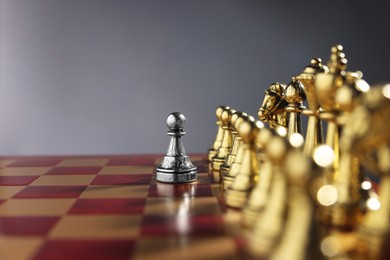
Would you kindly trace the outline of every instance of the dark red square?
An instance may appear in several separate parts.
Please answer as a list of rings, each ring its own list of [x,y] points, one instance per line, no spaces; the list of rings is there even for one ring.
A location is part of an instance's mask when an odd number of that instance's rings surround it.
[[[45,235],[57,221],[58,221],[59,217],[0,217],[0,234],[7,235]]]
[[[145,215],[142,222],[141,234],[145,236],[149,236],[190,235],[201,235],[214,236],[225,235],[226,233],[222,216],[218,215],[199,215],[193,216],[189,214],[185,214],[181,215],[178,214],[173,216],[153,215]]]
[[[199,173],[198,171],[198,174],[196,182],[198,184],[209,184],[209,185],[211,184],[211,180],[209,174],[207,173]]]
[[[208,155],[204,153],[193,153],[189,155],[191,157],[189,158],[194,157],[196,157],[194,156],[199,157],[195,160],[192,161],[194,162],[206,162],[207,164],[208,156]]]
[[[214,196],[210,184],[202,184],[190,183],[174,184],[176,185],[161,183],[157,183],[155,184],[151,184],[149,188],[149,192],[148,197],[184,197],[191,196],[199,197]]]
[[[103,167],[55,167],[46,173],[44,174],[47,175],[93,175],[98,173],[102,168]]]
[[[126,185],[145,184],[149,184],[151,181],[152,174],[119,174],[117,175],[114,174],[110,175],[99,175],[95,177],[91,184],[92,185]]]
[[[135,240],[48,240],[33,259],[40,260],[50,260],[54,259],[59,260],[85,260],[89,259],[98,260],[109,260],[113,259],[118,260],[129,260],[132,254],[135,244]]]
[[[246,254],[248,253],[247,250],[248,246],[247,245],[246,240],[244,236],[235,236],[234,239],[236,245],[237,251],[240,255],[245,256],[247,256],[242,258],[244,259],[250,259],[248,255]]]
[[[0,205],[6,201],[8,200],[5,199],[0,199]]]
[[[224,226],[224,223],[222,215],[196,215],[191,217],[191,224],[193,227],[193,234],[200,235],[221,235],[226,233]]]
[[[26,158],[22,159],[18,159],[14,162],[6,166],[9,167],[39,167],[54,166],[61,162],[62,160],[63,159],[55,158]]]
[[[200,173],[207,173],[208,169],[208,165],[206,164],[202,161],[203,162],[193,162],[193,163],[197,168],[197,172]]]
[[[69,214],[142,214],[143,212],[146,200],[145,198],[131,198],[129,199],[78,199],[71,209],[70,208]]]
[[[29,184],[39,177],[40,176],[0,176],[0,186],[25,186]]]
[[[82,192],[84,191],[87,186],[27,186],[22,190],[15,195],[14,198],[75,198],[79,197]]]

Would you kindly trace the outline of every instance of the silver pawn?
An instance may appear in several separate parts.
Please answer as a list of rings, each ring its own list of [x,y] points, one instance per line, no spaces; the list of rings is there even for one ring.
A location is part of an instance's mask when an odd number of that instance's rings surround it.
[[[183,114],[177,112],[173,112],[168,116],[167,121],[167,125],[169,129],[167,135],[171,136],[170,143],[166,154],[162,162],[157,166],[156,173],[156,177],[157,181],[168,183],[182,183],[195,181],[197,178],[197,167],[194,166],[187,155],[184,148],[183,144],[181,140],[181,136],[185,135],[183,128],[185,124],[186,119]]]

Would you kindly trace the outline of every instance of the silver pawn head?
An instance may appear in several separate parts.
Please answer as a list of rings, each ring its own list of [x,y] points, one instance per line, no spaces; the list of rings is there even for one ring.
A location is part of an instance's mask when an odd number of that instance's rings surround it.
[[[184,115],[178,112],[174,112],[170,114],[169,114],[167,118],[167,125],[170,130],[181,130],[183,129],[185,125],[186,119]]]

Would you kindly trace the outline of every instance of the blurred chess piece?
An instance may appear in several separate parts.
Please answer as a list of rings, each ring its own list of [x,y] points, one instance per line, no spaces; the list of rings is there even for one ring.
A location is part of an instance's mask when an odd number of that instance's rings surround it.
[[[231,166],[234,161],[238,151],[242,139],[238,136],[237,129],[235,125],[237,120],[239,120],[245,113],[240,111],[236,111],[238,112],[233,113],[230,120],[230,124],[233,142],[232,140],[232,147],[228,155],[226,160],[220,167],[220,179],[222,180],[223,176],[227,174]]]
[[[238,132],[239,125],[246,120],[250,120],[246,112],[238,112],[237,115],[237,119],[232,122],[235,133],[236,131],[236,136],[234,142],[231,154],[234,154],[234,156],[228,157],[228,163],[231,159],[231,163],[229,167],[225,167],[221,166],[221,181],[222,189],[226,191],[226,188],[230,186],[233,180],[238,173],[240,168],[244,152],[242,143],[242,139]]]
[[[328,67],[322,64],[322,60],[319,58],[313,58],[310,63],[296,78],[298,80],[304,85],[304,90],[306,95],[308,107],[306,110],[302,111],[302,114],[308,116],[308,120],[306,130],[306,134],[304,147],[303,151],[306,156],[311,156],[318,145],[323,143],[323,136],[322,125],[321,121],[319,117],[320,110],[320,106],[318,101],[314,82],[318,73],[328,73],[329,70]]]
[[[287,127],[287,113],[285,109],[288,104],[285,99],[284,93],[286,86],[277,82],[270,85],[266,91],[263,100],[263,102],[258,112],[258,118],[264,122],[268,122],[271,128],[276,128],[274,127],[280,126]]]
[[[197,180],[197,167],[194,166],[187,155],[180,137],[186,134],[183,130],[185,123],[186,119],[182,113],[176,112],[172,112],[167,118],[167,125],[169,129],[168,134],[171,138],[169,146],[162,162],[157,166],[156,173],[156,177],[157,181],[168,183],[176,183],[191,182]]]
[[[310,159],[303,154],[301,149],[304,143],[303,137],[297,138],[301,141],[299,142],[293,138],[300,134],[296,133],[288,140],[283,136],[279,136],[276,132],[262,138],[269,141],[265,143],[265,148],[270,157],[273,167],[271,183],[265,207],[257,216],[253,225],[246,234],[249,253],[254,257],[262,259],[290,259],[294,260],[307,259],[321,259],[319,225],[316,221],[316,214],[315,209],[311,195],[312,183],[319,177],[321,172]]]
[[[208,151],[208,160],[211,164],[212,160],[212,158],[217,154],[218,150],[222,143],[224,130],[222,128],[222,121],[221,116],[222,118],[222,113],[224,110],[229,108],[230,107],[222,106],[218,106],[216,110],[216,115],[217,119],[216,123],[218,127],[217,134],[214,141],[212,146]]]
[[[347,60],[344,53],[342,52],[343,48],[341,45],[336,45],[331,48],[331,55],[328,64],[329,71],[318,73],[315,79],[315,87],[317,99],[323,111],[319,114],[320,118],[327,121],[326,144],[333,149],[335,156],[332,167],[330,168],[328,173],[326,174],[329,182],[333,181],[334,176],[338,176],[339,172],[339,142],[341,130],[341,125],[336,121],[340,113],[336,99],[337,90],[343,85],[346,67],[347,65]]]
[[[357,157],[362,164],[369,169],[371,173],[381,178],[379,189],[378,197],[374,196],[367,200],[367,212],[361,224],[358,229],[359,243],[357,249],[360,259],[385,259],[388,255],[388,249],[390,245],[390,144],[390,138],[389,123],[386,118],[390,113],[390,85],[382,85],[371,89],[364,94],[359,105],[353,111],[346,125],[341,145],[350,147],[351,154]]]
[[[312,183],[319,177],[321,172],[312,161],[303,154],[300,149],[295,149],[290,147],[283,166],[285,177],[287,180],[287,193],[286,214],[285,219],[278,243],[272,251],[270,259],[288,259],[292,260],[311,259],[322,259],[323,255],[320,249],[321,233],[319,224],[316,220],[316,214],[315,209],[311,195],[311,191]]]
[[[266,92],[258,114],[259,119],[268,123],[269,127],[256,126],[256,122],[251,117],[237,113],[230,117],[230,129],[235,136],[233,146],[221,167],[220,175],[225,192],[225,204],[242,212],[235,211],[241,218],[246,245],[251,256],[262,259],[386,259],[390,246],[390,138],[389,124],[386,117],[390,113],[390,84],[371,89],[359,71],[347,71],[347,61],[341,45],[334,45],[331,50],[331,55],[326,67],[317,57],[287,86],[279,83],[272,84]],[[308,116],[305,141],[302,135],[300,118],[302,114]],[[373,188],[371,178],[380,179],[378,195]],[[322,122],[327,123],[326,142],[322,141]],[[306,96],[308,108],[302,106]]]
[[[275,247],[280,237],[282,230],[286,211],[287,195],[287,181],[283,172],[283,163],[285,159],[288,148],[287,139],[280,136],[275,132],[271,137],[266,145],[265,149],[273,166],[272,169],[272,177],[269,189],[268,197],[263,209],[253,224],[251,229],[247,235],[247,243],[250,254],[257,258],[268,258]]]
[[[231,119],[232,115],[236,112],[233,108],[225,107],[222,112],[221,117],[223,133],[223,137],[222,142],[216,154],[212,159],[212,171],[214,182],[220,182],[220,168],[222,164],[226,161],[230,152],[232,148],[233,138],[231,130],[232,130],[231,123]]]
[[[260,130],[264,125],[260,121],[256,121],[246,120],[239,125],[238,130],[238,134],[242,137],[243,156],[242,161],[239,172],[233,181],[231,185],[227,188],[225,196],[226,204],[230,207],[240,209],[244,206],[250,192],[255,185],[258,179],[258,165],[255,140],[256,142],[257,135]]]
[[[303,86],[294,76],[291,82],[287,86],[284,91],[284,97],[288,104],[285,110],[287,113],[288,122],[287,133],[287,138],[291,137],[295,133],[302,134],[301,113],[303,111],[306,109],[303,103],[306,99]]]
[[[268,128],[262,128],[259,132],[256,141],[257,148],[259,153],[258,157],[259,167],[259,180],[256,185],[251,192],[249,196],[245,206],[243,210],[242,221],[243,227],[249,230],[252,229],[256,221],[259,217],[262,212],[263,211],[269,197],[270,191],[271,181],[273,177],[274,166],[267,154],[265,150],[273,134],[272,130]]]
[[[343,127],[347,121],[351,112],[356,105],[358,96],[369,90],[369,86],[362,78],[362,72],[350,72],[346,71],[347,61],[341,45],[337,45],[332,48],[331,58],[328,63],[329,73],[321,73],[317,74],[315,83],[318,99],[325,111],[319,115],[328,120],[328,130],[326,143],[333,149],[334,155],[333,163],[331,167],[326,168],[325,177],[326,184],[330,184],[337,192],[337,197],[335,202],[322,208],[321,216],[325,222],[333,226],[344,228],[354,228],[359,222],[363,213],[362,202],[364,205],[364,199],[361,193],[360,183],[362,179],[362,175],[359,168],[359,162],[355,155],[354,157],[347,146],[340,147],[340,141],[343,131]]]

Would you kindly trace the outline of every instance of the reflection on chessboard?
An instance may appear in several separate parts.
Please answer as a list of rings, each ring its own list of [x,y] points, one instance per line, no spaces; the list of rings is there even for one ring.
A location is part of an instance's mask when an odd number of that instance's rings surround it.
[[[198,178],[195,182],[172,185],[157,182],[154,175],[155,167],[162,160],[162,155],[142,155],[136,156],[86,157],[36,157],[2,158],[0,174],[0,259],[8,260],[31,259],[37,260],[46,259],[170,259],[240,259],[244,257],[239,238],[229,233],[225,223],[223,202],[218,195],[218,185],[213,184],[207,172],[207,161],[204,155],[191,155],[192,160],[198,169]]]

